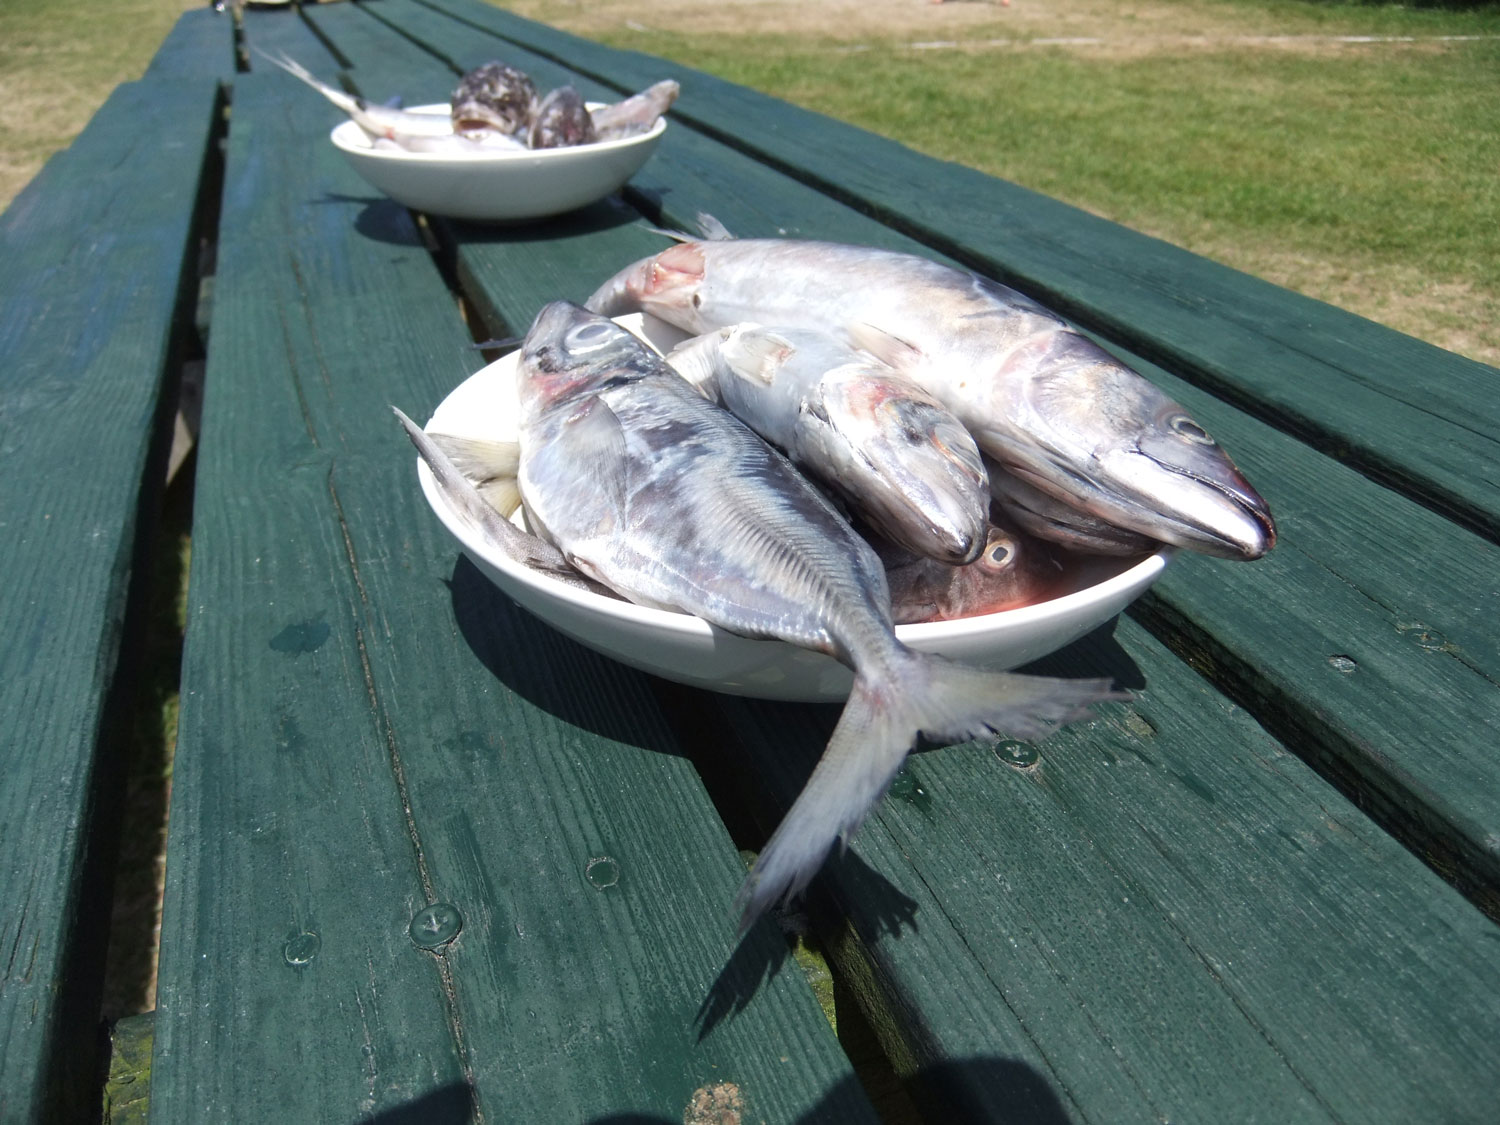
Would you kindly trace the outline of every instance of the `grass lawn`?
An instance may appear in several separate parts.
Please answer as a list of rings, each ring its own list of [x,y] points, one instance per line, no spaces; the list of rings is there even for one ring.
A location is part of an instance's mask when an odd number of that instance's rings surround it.
[[[918,150],[987,171],[1494,365],[1500,360],[1500,6],[1464,12],[1250,0],[1189,0],[1147,8],[1066,0],[1012,23],[1023,4],[944,4],[935,11],[965,8],[963,23],[877,30],[825,20],[779,28],[764,18],[732,40],[718,24],[698,29],[685,9],[669,24],[634,6],[612,23],[610,0],[582,7],[559,0],[529,0],[514,7],[605,41],[669,57],[890,136]],[[906,4],[899,13],[931,16],[930,5]]]
[[[47,157],[67,144],[80,131],[117,83],[138,78],[182,11],[202,5],[185,0],[0,0],[0,210],[30,181]]]
[[[924,152],[980,168],[1494,365],[1500,362],[1500,3],[1460,10],[1285,0],[988,0],[932,4],[924,0],[511,0],[500,5],[606,42],[666,56],[886,134]],[[5,0],[0,6],[0,205],[9,202],[50,153],[66,144],[118,82],[138,76],[188,0]]]

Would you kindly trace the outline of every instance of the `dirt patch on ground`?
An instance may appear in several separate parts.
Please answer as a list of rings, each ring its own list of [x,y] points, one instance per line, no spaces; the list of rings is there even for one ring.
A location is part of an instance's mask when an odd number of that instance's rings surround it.
[[[927,0],[820,0],[814,3],[792,3],[785,0],[723,0],[710,4],[687,0],[521,0],[506,5],[517,12],[586,35],[610,29],[662,29],[688,34],[732,34],[757,31],[850,42],[865,38],[926,40],[963,35],[1123,38],[1129,35],[1201,34],[1235,32],[1247,25],[1233,8],[1209,20],[1200,13],[1185,16],[1183,7],[1163,4],[1121,4],[1105,0],[1012,0],[1008,7],[999,0],[949,0],[938,5]],[[1196,26],[1184,26],[1184,18],[1191,18]]]
[[[902,43],[914,50],[998,50],[1034,47],[1113,57],[1130,57],[1195,50],[1250,49],[1320,55],[1378,49],[1441,50],[1442,39],[1322,33],[1311,24],[1288,34],[1286,17],[1240,7],[1102,0],[898,0],[819,0],[813,3],[791,3],[786,0],[724,0],[706,5],[698,0],[517,0],[502,5],[523,15],[593,38],[615,31],[662,31],[688,35],[783,34],[855,47],[865,40]]]

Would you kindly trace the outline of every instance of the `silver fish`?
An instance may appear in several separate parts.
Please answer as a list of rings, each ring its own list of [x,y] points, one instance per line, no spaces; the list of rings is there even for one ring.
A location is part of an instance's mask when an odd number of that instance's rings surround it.
[[[963,565],[949,565],[877,542],[875,546],[884,564],[891,594],[892,616],[896,625],[942,621],[999,612],[1038,603],[1064,593],[1076,568],[1063,553],[1045,541],[1032,537],[1012,526],[997,511],[988,526],[984,546],[976,559]]]
[[[405,147],[401,141],[416,138],[433,138],[452,135],[452,126],[448,117],[437,113],[418,113],[377,105],[321,82],[296,61],[285,55],[275,56],[256,48],[257,54],[304,82],[349,116],[371,139],[384,139]]]
[[[952,414],[925,391],[876,358],[820,331],[744,324],[685,341],[666,358],[700,388],[712,386],[720,403],[820,482],[838,492],[858,514],[893,542],[915,553],[952,564],[974,561],[984,545],[989,496],[986,472],[973,439]]]
[[[598,140],[618,139],[649,131],[675,101],[680,92],[680,86],[675,80],[665,79],[622,101],[595,109],[591,112]]]
[[[886,788],[919,735],[954,742],[996,731],[1027,740],[1087,714],[1090,703],[1118,697],[1107,680],[1059,680],[985,671],[911,650],[893,634],[885,576],[878,558],[822,495],[779,453],[702,396],[639,340],[611,321],[563,301],[544,307],[524,339],[518,371],[520,413],[520,490],[533,526],[581,572],[639,604],[689,612],[736,634],[781,640],[832,655],[854,670],[854,687],[833,736],[811,778],[759,857],[737,899],[743,927],[772,904],[799,892],[813,876],[837,838],[852,834]]]
[[[493,131],[506,135],[524,134],[535,114],[539,101],[536,87],[530,76],[497,60],[465,72],[450,98],[450,131],[460,134]]]
[[[1036,302],[990,280],[914,255],[833,243],[791,240],[748,239],[683,242],[623,269],[595,292],[587,307],[609,315],[643,310],[696,335],[744,321],[827,329],[874,353],[934,394],[966,425],[983,451],[1029,485],[1077,509],[1153,539],[1228,558],[1258,558],[1273,545],[1276,532],[1267,506],[1208,433],[1160,390]]]
[[[1160,543],[1136,532],[1117,526],[1089,513],[1058,500],[987,459],[990,492],[995,505],[1003,511],[1008,519],[1032,535],[1083,553],[1099,555],[1125,556],[1149,553],[1159,549]]]
[[[566,85],[550,91],[538,106],[529,126],[528,143],[531,149],[569,147],[592,143],[597,139],[595,125],[583,98],[573,86]]]

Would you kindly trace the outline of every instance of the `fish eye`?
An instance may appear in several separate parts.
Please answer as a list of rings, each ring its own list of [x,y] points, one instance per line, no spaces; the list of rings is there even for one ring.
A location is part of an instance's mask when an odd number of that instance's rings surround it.
[[[1004,565],[1009,559],[1012,553],[1009,545],[1003,542],[999,542],[992,545],[988,552],[988,560],[996,566]]]
[[[580,326],[568,332],[566,340],[569,347],[579,351],[590,350],[603,344],[610,333],[610,326],[604,323],[595,321]]]
[[[1214,440],[1203,427],[1185,414],[1177,414],[1167,420],[1168,427],[1177,435],[1192,443],[1203,445],[1212,445],[1216,444]]]

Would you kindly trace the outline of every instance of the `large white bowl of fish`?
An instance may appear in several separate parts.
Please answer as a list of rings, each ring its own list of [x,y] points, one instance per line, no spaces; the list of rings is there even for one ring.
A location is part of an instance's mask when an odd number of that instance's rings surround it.
[[[663,115],[647,131],[631,136],[565,147],[537,149],[498,149],[467,152],[417,152],[376,143],[355,121],[345,121],[332,130],[331,140],[363,179],[389,197],[413,209],[435,215],[481,222],[517,222],[562,214],[600,200],[624,185],[652,156],[668,125]],[[449,116],[449,104],[411,106],[411,113]],[[603,103],[588,103],[590,111]]]
[[[733,694],[781,700],[838,702],[848,698],[852,673],[833,658],[780,641],[751,639],[735,635],[691,615],[642,606],[573,587],[511,559],[447,503],[420,457],[417,463],[420,484],[429,505],[475,566],[518,604],[569,637],[620,662],[677,682]],[[896,625],[896,635],[908,646],[996,670],[1011,669],[1048,655],[1110,620],[1156,581],[1172,557],[1171,547],[1146,556],[1083,558],[1059,594],[1031,605],[961,619]],[[519,352],[514,352],[476,372],[447,396],[424,427],[430,432],[501,441],[517,440],[518,416],[515,381]],[[662,352],[686,338],[679,330],[651,317],[635,314],[615,319]],[[524,527],[524,512],[517,512],[514,521]]]

